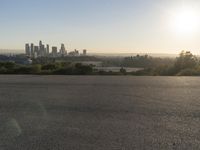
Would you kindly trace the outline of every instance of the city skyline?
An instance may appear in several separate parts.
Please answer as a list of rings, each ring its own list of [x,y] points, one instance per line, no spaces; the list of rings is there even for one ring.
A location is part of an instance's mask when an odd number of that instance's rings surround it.
[[[0,39],[0,49],[24,49],[24,43],[29,43],[29,41],[35,43],[40,39],[51,45],[55,45],[55,43],[63,43],[68,46],[69,49],[87,49],[92,53],[163,53],[176,54],[183,50],[189,50],[196,54],[200,54],[200,47],[199,43],[200,35],[200,29],[198,28],[200,15],[200,2],[193,0],[171,0],[167,1],[151,0],[142,1],[134,0],[126,0],[125,2],[121,0],[104,0],[100,1],[88,0],[83,1],[81,0],[57,0],[59,1],[50,0],[2,0],[1,3],[0,10],[1,26],[0,31],[3,36]]]
[[[65,44],[61,43],[61,45],[60,49],[56,46],[50,46],[49,44],[45,44],[40,40],[38,45],[33,43],[26,43],[25,46],[25,51],[24,51],[26,56],[31,58],[46,57],[57,57],[74,56],[86,56],[87,54],[87,50],[85,49],[81,50],[84,52],[80,53],[79,50],[75,49],[73,50],[75,51],[70,51],[70,50],[65,48]]]

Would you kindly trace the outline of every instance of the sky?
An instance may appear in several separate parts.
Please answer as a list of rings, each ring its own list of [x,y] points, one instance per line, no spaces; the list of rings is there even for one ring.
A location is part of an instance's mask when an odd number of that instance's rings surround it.
[[[86,49],[92,53],[178,53],[182,50],[189,50],[196,54],[200,54],[200,28],[195,28],[194,24],[199,25],[194,21],[199,19],[200,0],[0,0],[0,49],[19,49],[23,50],[25,43],[34,43],[38,45],[39,41],[40,40],[53,46],[60,46],[61,42],[65,44],[66,48],[70,50],[75,49]],[[193,15],[189,16],[188,13],[181,18],[173,19],[181,13],[183,6],[185,10],[191,10]],[[192,20],[193,16],[197,17]],[[188,30],[187,25],[188,25],[190,30]],[[180,22],[176,21],[182,19]]]

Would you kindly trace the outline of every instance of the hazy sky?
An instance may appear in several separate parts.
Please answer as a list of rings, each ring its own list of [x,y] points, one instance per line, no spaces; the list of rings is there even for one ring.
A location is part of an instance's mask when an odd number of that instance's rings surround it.
[[[185,10],[194,10],[195,15],[199,15],[196,10],[200,9],[200,0],[0,0],[0,49],[4,48],[9,49],[24,49],[24,44],[32,42],[38,44],[40,40],[53,46],[54,45],[58,46],[62,43],[65,43],[68,49],[87,49],[91,52],[95,52],[122,53],[126,52],[131,53],[139,52],[154,53],[176,53],[183,49],[191,50],[192,52],[200,54],[200,28],[190,32],[183,32],[185,29],[181,32],[177,32],[177,27],[171,25],[174,16],[179,12],[180,8],[184,6]],[[190,20],[185,20],[189,22]]]

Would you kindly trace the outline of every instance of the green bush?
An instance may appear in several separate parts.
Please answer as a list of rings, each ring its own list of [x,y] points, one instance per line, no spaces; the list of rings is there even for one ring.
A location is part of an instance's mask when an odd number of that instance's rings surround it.
[[[1,67],[0,68],[0,74],[5,74],[7,71],[7,69],[3,66]]]
[[[178,76],[194,76],[198,75],[197,71],[194,69],[186,68],[188,69],[184,69],[180,71],[177,75]]]
[[[14,72],[14,74],[31,74],[32,72],[32,68],[29,66],[21,66],[17,68],[16,68]]]
[[[31,72],[32,74],[36,74],[41,73],[41,65],[34,65],[32,66],[31,67]]]
[[[120,70],[120,73],[124,75],[128,74],[127,73],[126,69],[123,68],[123,66]]]
[[[57,68],[57,66],[56,65],[51,63],[52,64],[48,64],[42,65],[41,69],[44,70],[56,70]]]
[[[198,62],[197,58],[190,52],[188,51],[184,52],[186,51],[182,51],[179,56],[176,60],[175,64],[174,65],[174,66],[177,71],[178,72],[184,69],[186,69],[191,68],[189,69],[195,68],[198,64]]]

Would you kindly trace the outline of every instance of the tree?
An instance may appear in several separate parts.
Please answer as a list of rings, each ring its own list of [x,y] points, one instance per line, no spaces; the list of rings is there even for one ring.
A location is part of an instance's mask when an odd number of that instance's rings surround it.
[[[197,58],[189,51],[182,51],[179,56],[176,60],[176,61],[174,66],[177,72],[178,72],[184,69],[192,69],[196,67],[198,63]]]
[[[92,66],[88,65],[82,65],[81,63],[77,63],[76,65],[75,63],[75,74],[83,75],[90,74],[94,71],[93,70]]]
[[[0,67],[0,74],[4,74],[7,73],[7,69],[3,66],[4,67]]]
[[[56,70],[57,68],[57,66],[55,64],[51,63],[50,64],[46,64],[42,66],[42,70]]]
[[[120,70],[120,74],[121,73],[124,75],[126,75],[127,72],[125,71],[127,70],[122,67]]]
[[[37,64],[39,65],[33,65],[31,68],[31,73],[36,74],[41,73],[41,65]]]

